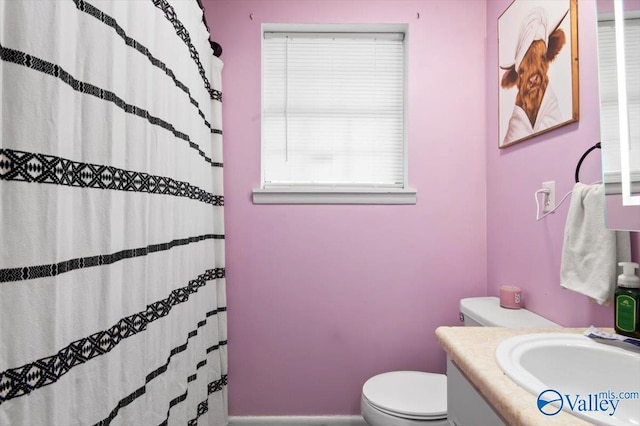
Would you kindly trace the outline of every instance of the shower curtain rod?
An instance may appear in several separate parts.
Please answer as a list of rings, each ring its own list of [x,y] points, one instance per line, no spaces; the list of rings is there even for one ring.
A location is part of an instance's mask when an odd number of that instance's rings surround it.
[[[223,50],[221,45],[213,40],[209,39],[209,42],[211,47],[213,51],[214,56],[219,57],[221,56]],[[202,21],[208,32],[211,36],[211,32],[207,22],[206,17],[204,5],[203,5],[201,0],[196,0],[203,13],[202,17]]]
[[[218,43],[212,40],[209,40],[209,42],[213,51],[214,56],[219,57],[221,56],[223,50],[221,45]]]

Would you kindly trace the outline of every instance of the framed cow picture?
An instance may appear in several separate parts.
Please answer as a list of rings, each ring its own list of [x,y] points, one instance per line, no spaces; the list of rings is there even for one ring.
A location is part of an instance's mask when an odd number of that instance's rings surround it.
[[[498,19],[498,70],[499,104],[499,148],[504,148],[575,121],[579,119],[578,79],[577,0],[514,0]]]

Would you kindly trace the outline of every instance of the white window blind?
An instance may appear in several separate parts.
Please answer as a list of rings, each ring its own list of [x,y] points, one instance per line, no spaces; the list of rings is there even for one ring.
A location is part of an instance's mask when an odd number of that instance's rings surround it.
[[[620,172],[620,146],[618,110],[618,93],[616,67],[615,31],[614,21],[599,21],[598,40],[599,46],[598,50],[600,97],[600,115],[601,139],[607,142],[607,151],[603,150],[604,172]],[[640,19],[625,19],[625,51],[629,122],[630,140],[640,140],[640,78],[636,77],[640,74]],[[631,157],[631,170],[640,170],[640,153],[636,152]],[[609,152],[609,147],[615,148]]]
[[[406,178],[405,161],[404,101],[405,85],[403,33],[343,33],[265,32],[263,43],[263,79],[262,166],[263,188],[291,187],[370,188],[404,188]]]

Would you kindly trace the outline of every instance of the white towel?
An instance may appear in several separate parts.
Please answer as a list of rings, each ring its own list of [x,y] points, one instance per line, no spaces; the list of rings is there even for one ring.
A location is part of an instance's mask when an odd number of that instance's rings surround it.
[[[588,296],[593,299],[599,304],[607,304],[612,300],[618,273],[618,262],[631,260],[629,231],[614,231],[605,229],[604,186],[576,183],[573,190],[565,227],[560,276],[561,286]]]

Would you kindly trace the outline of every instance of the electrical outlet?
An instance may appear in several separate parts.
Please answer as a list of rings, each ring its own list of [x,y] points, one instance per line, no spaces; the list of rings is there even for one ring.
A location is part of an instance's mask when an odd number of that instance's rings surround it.
[[[544,199],[543,208],[543,212],[548,212],[554,209],[556,204],[555,203],[555,181],[542,182],[542,188],[549,190],[549,194],[544,194],[543,201]]]

